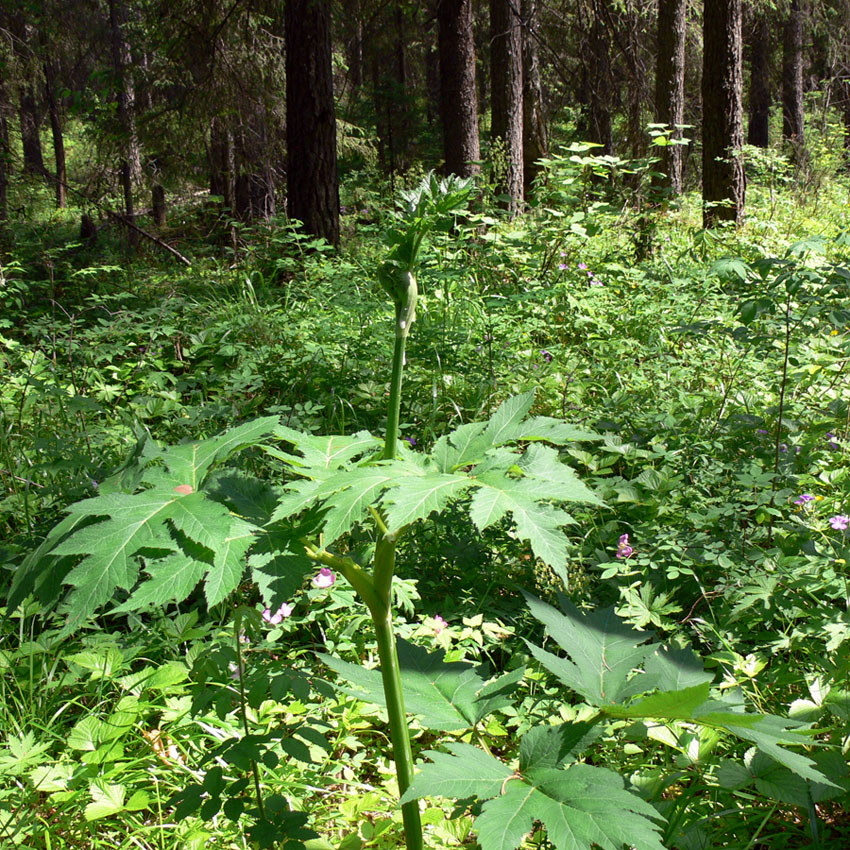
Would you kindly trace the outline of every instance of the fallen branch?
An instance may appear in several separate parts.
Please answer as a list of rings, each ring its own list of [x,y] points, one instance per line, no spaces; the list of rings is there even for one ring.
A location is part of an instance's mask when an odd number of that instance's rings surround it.
[[[88,204],[92,205],[101,212],[132,229],[170,253],[186,265],[191,267],[191,261],[183,255],[176,249],[158,237],[146,231],[122,215],[113,211],[88,197],[84,192],[59,179],[47,171],[44,176],[53,182],[61,184],[65,189],[81,198]]]

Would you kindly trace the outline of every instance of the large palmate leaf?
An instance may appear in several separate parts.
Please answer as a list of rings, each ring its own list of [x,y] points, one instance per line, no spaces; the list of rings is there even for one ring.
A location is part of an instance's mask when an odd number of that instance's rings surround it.
[[[727,695],[722,699],[711,698],[711,678],[693,652],[646,643],[652,635],[635,631],[616,617],[612,608],[586,613],[579,612],[566,598],[561,600],[563,613],[526,594],[531,613],[546,625],[548,634],[567,652],[569,658],[561,657],[528,643],[533,656],[564,683],[609,717],[635,719],[651,718],[662,721],[688,722],[723,731],[756,745],[760,750],[804,779],[831,785],[812,759],[786,747],[791,746],[812,747],[812,732],[805,723],[750,711]],[[636,701],[629,699],[639,694],[649,694]]]
[[[312,478],[325,477],[337,469],[344,467],[355,458],[368,453],[374,453],[380,449],[380,443],[369,432],[363,431],[351,436],[332,435],[320,436],[303,433],[283,425],[278,425],[274,430],[275,436],[291,444],[298,451],[297,455],[269,447],[265,449],[269,454],[284,461],[296,471],[300,471]]]
[[[617,704],[628,696],[652,689],[652,685],[633,675],[633,671],[645,660],[649,651],[643,644],[651,638],[650,634],[635,631],[616,616],[612,607],[582,615],[566,598],[561,601],[565,610],[564,614],[526,593],[526,599],[532,614],[545,625],[554,641],[567,650],[570,659],[559,657],[528,642],[529,649],[536,658],[566,685],[586,698],[591,704],[599,706]]]
[[[525,671],[521,668],[488,683],[473,665],[461,662],[445,663],[443,650],[430,653],[424,648],[399,639],[397,643],[399,664],[404,691],[405,707],[412,714],[419,716],[423,725],[431,729],[447,731],[471,728],[492,712],[510,704],[510,696]],[[345,662],[328,655],[320,654],[320,658],[339,675],[355,686],[347,691],[365,701],[385,706],[385,698],[380,671]]]
[[[402,802],[428,796],[444,796],[462,799],[473,797],[485,802],[474,824],[482,850],[515,850],[539,820],[546,827],[548,840],[559,850],[590,850],[593,846],[609,850],[620,850],[625,845],[640,850],[663,850],[659,835],[661,818],[652,806],[625,790],[623,778],[609,770],[584,764],[574,764],[564,769],[555,768],[550,754],[541,752],[541,762],[528,760],[517,774],[491,756],[468,744],[454,743],[447,746],[451,755],[438,752],[425,753],[432,762],[424,765],[403,797]],[[532,754],[538,750],[526,748]]]
[[[258,526],[237,514],[218,498],[243,495],[219,476],[207,493],[201,489],[214,466],[226,460],[232,453],[270,435],[279,420],[271,416],[239,426],[213,438],[164,449],[147,440],[139,442],[132,456],[137,466],[135,472],[127,464],[101,488],[99,495],[71,505],[69,514],[34,553],[13,590],[13,601],[19,602],[25,593],[42,590],[44,575],[73,587],[66,601],[67,620],[62,634],[69,634],[119,590],[132,591],[120,611],[183,600],[203,578],[206,600],[211,606],[223,600],[241,581]],[[134,589],[143,566],[149,578]],[[39,599],[49,598],[49,593],[39,593]]]

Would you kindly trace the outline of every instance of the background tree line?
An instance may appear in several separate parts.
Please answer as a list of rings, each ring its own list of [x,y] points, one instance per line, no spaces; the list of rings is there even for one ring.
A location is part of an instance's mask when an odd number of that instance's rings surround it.
[[[391,177],[417,166],[468,176],[486,166],[511,212],[522,208],[554,139],[593,141],[599,154],[638,158],[647,155],[650,123],[665,125],[670,143],[659,148],[658,185],[673,196],[702,181],[705,225],[742,218],[746,201],[741,145],[786,144],[798,169],[806,169],[806,143],[831,121],[843,122],[850,141],[850,0],[662,0],[641,4],[631,0],[89,0],[5,0],[0,7],[0,217],[17,214],[8,204],[8,180],[26,177],[50,182],[60,208],[71,191],[94,209],[121,204],[121,216],[130,224],[145,210],[160,228],[166,221],[165,199],[205,187],[228,214],[242,220],[286,212],[312,233],[339,244],[338,151],[346,155],[345,168],[358,164],[358,152],[374,150],[378,168]],[[65,155],[69,138],[85,164],[69,176]]]

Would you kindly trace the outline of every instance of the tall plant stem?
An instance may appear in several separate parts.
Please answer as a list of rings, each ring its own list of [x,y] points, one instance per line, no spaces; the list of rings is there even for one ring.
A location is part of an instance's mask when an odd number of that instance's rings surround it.
[[[395,338],[384,452],[383,459],[392,460],[396,456],[398,439],[402,381],[405,362],[405,348],[411,325],[415,319],[415,310],[418,293],[416,278],[411,271],[400,272],[394,296],[395,306]]]
[[[391,595],[391,583],[386,584],[385,602],[380,608],[370,608],[375,629],[395,764],[400,796],[403,795],[413,780],[413,757],[403,695],[400,671],[392,622]],[[423,836],[418,801],[414,800],[402,805],[402,815],[407,850],[423,850]],[[375,563],[375,576],[391,575],[395,557],[395,541],[384,538],[376,546]]]
[[[235,632],[235,647],[237,658],[237,667],[239,694],[239,704],[244,733],[246,737],[250,734],[246,708],[246,698],[244,686],[244,666],[240,640],[241,626],[241,617],[238,613],[234,620]],[[260,784],[259,770],[256,761],[251,758],[250,763],[252,772],[258,812],[261,820],[265,820],[263,799]]]

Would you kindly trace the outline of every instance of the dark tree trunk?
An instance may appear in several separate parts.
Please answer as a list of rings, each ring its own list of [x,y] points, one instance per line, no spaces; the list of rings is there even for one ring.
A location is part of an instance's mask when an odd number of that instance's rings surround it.
[[[524,193],[529,196],[534,181],[542,169],[537,162],[548,155],[548,135],[543,106],[543,95],[539,64],[537,0],[522,0],[522,15],[523,19],[522,40],[523,72],[523,147]]]
[[[331,45],[331,13],[329,0],[285,0],[287,158],[287,212],[290,217],[302,221],[307,232],[324,238],[335,247],[339,244],[339,186],[337,164]]]
[[[222,197],[222,205],[224,209],[232,213],[234,206],[235,153],[232,133],[225,127],[224,122],[221,118],[216,117],[211,121],[210,136],[209,161],[210,179],[210,195]]]
[[[152,209],[154,222],[158,228],[165,228],[167,221],[165,191],[162,185],[156,183],[152,190]]]
[[[514,0],[490,0],[491,54],[491,132],[493,141],[499,145],[504,162],[499,164],[503,175],[499,181],[499,191],[509,197],[508,207],[513,214],[520,210],[523,199],[523,97],[521,21],[514,12]]]
[[[771,100],[770,89],[770,22],[765,12],[759,12],[757,17],[753,22],[749,49],[750,61],[750,74],[748,144],[763,148],[769,147],[769,113]]]
[[[135,133],[135,126],[132,114],[132,99],[127,85],[125,71],[129,58],[129,51],[121,29],[124,17],[123,12],[115,0],[109,0],[112,63],[115,82],[119,124],[123,136],[122,143],[123,149],[120,164],[120,178],[124,196],[125,215],[130,224],[134,223],[135,215],[133,193],[133,173],[132,162],[134,158],[138,158],[138,146]],[[133,227],[127,228],[128,240],[132,246],[138,242],[138,236]]]
[[[682,131],[678,126],[684,122],[685,47],[687,0],[659,0],[658,13],[658,44],[655,101],[656,121],[670,127],[670,140],[682,139]],[[683,156],[684,148],[680,143],[662,147],[660,170],[665,176],[661,184],[670,188],[673,195],[681,195],[683,184]]]
[[[46,58],[44,62],[45,84],[45,91],[51,125],[56,171],[56,197],[57,207],[66,208],[66,186],[67,180],[66,163],[63,134],[60,110],[55,85],[55,71],[51,58]]]
[[[392,0],[377,12],[372,21],[375,31],[367,40],[372,82],[372,92],[380,162],[392,175],[409,167],[410,163],[409,141],[412,135],[415,116],[411,107],[408,89],[408,74],[406,50],[406,19],[400,0]]]
[[[598,8],[594,8],[593,19],[590,29],[588,47],[589,107],[589,126],[588,130],[589,140],[602,146],[600,153],[606,155],[613,153],[613,142],[610,106],[611,102],[611,76],[608,34]]]
[[[440,0],[437,7],[440,81],[440,107],[443,135],[443,148],[446,173],[466,177],[478,172],[480,156],[477,95],[475,67],[476,62],[473,32],[472,0]]]
[[[8,181],[7,168],[9,149],[8,126],[5,111],[6,102],[5,87],[0,79],[0,221],[6,221],[8,216],[7,193]]]
[[[703,146],[703,226],[710,227],[720,220],[742,222],[745,200],[745,182],[743,164],[740,156],[743,140],[742,115],[742,13],[741,0],[713,0],[704,5],[703,40],[704,44],[702,92],[703,104],[702,128]]]
[[[46,174],[40,137],[40,117],[32,84],[25,84],[21,91],[19,113],[21,130],[24,170],[28,173],[42,175]]]
[[[783,30],[782,98],[783,104],[783,137],[791,141],[796,148],[801,148],[804,143],[803,72],[803,16],[799,0],[792,0]]]

